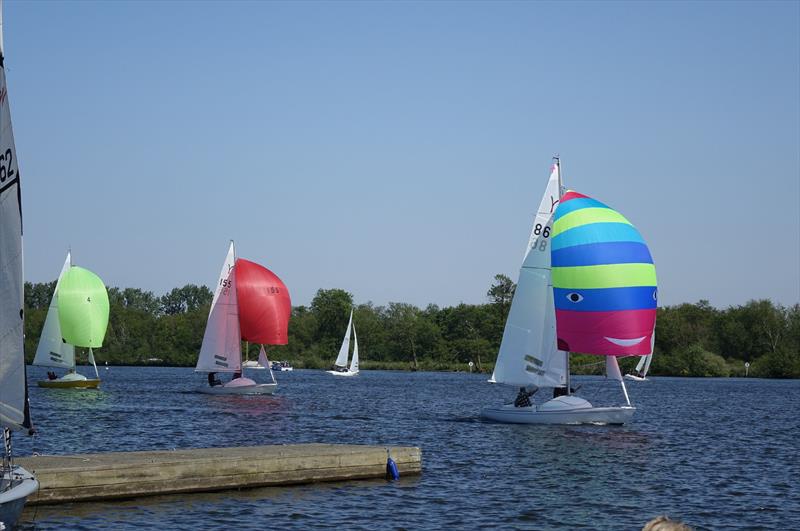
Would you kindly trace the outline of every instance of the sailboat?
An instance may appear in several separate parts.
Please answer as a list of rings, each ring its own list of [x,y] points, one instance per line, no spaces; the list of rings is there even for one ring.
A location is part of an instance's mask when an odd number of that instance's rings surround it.
[[[71,265],[71,253],[68,252],[54,291],[42,331],[33,364],[39,366],[66,369],[67,373],[57,378],[54,372],[49,372],[49,379],[36,382],[40,387],[53,388],[97,388],[101,382],[92,350],[101,346],[107,328],[109,313],[109,302],[106,288],[98,276],[88,270]],[[88,357],[94,368],[96,378],[89,378],[76,372],[75,346],[89,347]]]
[[[515,402],[482,409],[482,417],[499,422],[541,424],[622,424],[631,419],[636,408],[631,404],[616,357],[651,354],[657,304],[655,269],[649,251],[640,234],[622,215],[596,200],[572,191],[562,193],[560,160],[556,157],[532,229],[491,381],[520,388]],[[586,400],[573,394],[570,382],[569,351],[605,356],[607,377],[620,382],[625,401],[623,405],[596,407]],[[553,398],[538,403],[529,399],[541,388],[553,389]]]
[[[358,346],[356,330],[353,321],[353,311],[351,308],[350,316],[346,332],[338,355],[332,370],[326,371],[330,374],[337,376],[356,376],[359,372],[359,365]],[[347,366],[347,361],[349,352],[350,340],[350,335],[351,327],[353,336],[354,344],[353,354],[351,360],[349,368]]]
[[[651,353],[646,355],[640,356],[638,363],[635,367],[634,372],[625,374],[624,378],[629,380],[638,381],[647,381],[646,377],[648,373],[652,360],[654,348],[655,334],[654,332],[651,342]]]
[[[270,367],[264,346],[288,344],[288,324],[291,312],[291,302],[288,290],[282,281],[268,269],[251,261],[236,258],[234,244],[232,240],[216,286],[195,372],[209,373],[209,385],[199,389],[205,394],[272,394],[278,388],[270,369],[271,383],[259,384],[250,378],[242,376],[242,363],[241,340],[260,344],[259,366]],[[233,378],[225,384],[215,379],[215,375],[220,372],[233,373]]]
[[[4,66],[4,57],[2,41],[2,5],[0,2],[0,301],[0,406],[0,427],[3,433],[2,462],[0,469],[0,527],[13,527],[22,512],[26,499],[38,489],[38,482],[33,475],[22,467],[15,464],[13,459],[11,430],[33,432],[29,409],[27,381],[23,341],[24,335],[24,317],[21,190],[19,170],[11,122]]]

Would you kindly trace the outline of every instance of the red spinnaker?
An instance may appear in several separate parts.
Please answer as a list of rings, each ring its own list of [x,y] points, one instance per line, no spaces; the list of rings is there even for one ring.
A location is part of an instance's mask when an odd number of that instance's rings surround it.
[[[240,327],[242,339],[256,344],[282,345],[288,343],[288,327],[291,311],[291,302],[288,290],[283,282],[272,272],[259,264],[243,259],[237,259],[235,264],[236,278],[236,290],[238,301]]]

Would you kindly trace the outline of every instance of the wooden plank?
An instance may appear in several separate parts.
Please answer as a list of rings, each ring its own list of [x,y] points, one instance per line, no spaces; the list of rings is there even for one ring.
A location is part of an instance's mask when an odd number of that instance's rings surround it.
[[[96,500],[118,499],[186,492],[195,492],[384,477],[388,448],[402,475],[421,473],[421,450],[415,447],[314,444],[298,444],[227,448],[185,449],[168,451],[121,452],[75,455],[18,458],[14,461],[35,474],[40,483],[39,492],[28,499],[28,504],[50,504]]]

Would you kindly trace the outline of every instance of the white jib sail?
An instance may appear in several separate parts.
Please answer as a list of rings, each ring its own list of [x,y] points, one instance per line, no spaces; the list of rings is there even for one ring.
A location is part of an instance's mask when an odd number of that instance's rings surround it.
[[[274,374],[271,368],[271,365],[266,354],[266,352],[263,345],[261,345],[258,358],[258,364],[264,367],[269,371],[270,377],[273,383],[275,382]]]
[[[227,256],[221,270],[218,282],[215,291],[204,335],[200,353],[195,371],[206,372],[237,372],[241,370],[241,339],[236,291],[235,260],[234,242],[231,242]]]
[[[556,387],[566,385],[566,353],[557,349],[555,333],[555,312],[551,279],[551,268],[549,243],[552,229],[552,218],[560,196],[558,166],[554,165],[536,215],[504,331],[500,349],[492,377],[489,381],[516,386]]]
[[[1,42],[0,43],[0,302],[0,378],[0,425],[14,429],[23,429],[26,395],[25,368],[23,341],[23,278],[22,225],[20,177],[12,128]]]
[[[71,254],[68,252],[56,284],[42,331],[33,363],[38,366],[72,369],[75,367],[75,359],[74,346],[64,341],[61,332],[58,316],[58,301],[57,294],[60,281],[71,265]]]
[[[357,336],[355,326],[353,323],[353,333],[354,347],[353,354],[350,365],[349,371],[355,373],[359,372],[359,366],[358,347]]]
[[[351,308],[350,318],[348,323],[346,332],[339,352],[334,365],[341,367],[346,367],[347,365],[348,354],[350,342],[350,336],[352,323],[353,312]]]

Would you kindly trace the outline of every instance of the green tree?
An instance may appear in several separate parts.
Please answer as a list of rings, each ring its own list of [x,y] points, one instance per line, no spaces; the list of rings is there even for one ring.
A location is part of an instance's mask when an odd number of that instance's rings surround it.
[[[212,292],[205,286],[197,286],[193,284],[188,284],[180,288],[175,288],[161,297],[159,302],[161,311],[168,315],[172,315],[180,313],[191,312],[206,306],[209,306],[213,298]]]
[[[504,319],[508,312],[516,289],[516,284],[510,278],[503,274],[498,274],[494,276],[494,281],[487,293],[487,297],[491,303],[497,305],[501,312]]]
[[[311,310],[316,322],[316,327],[314,339],[321,349],[333,352],[338,349],[338,345],[347,326],[350,311],[353,307],[353,299],[351,294],[341,289],[319,289],[311,303]]]

